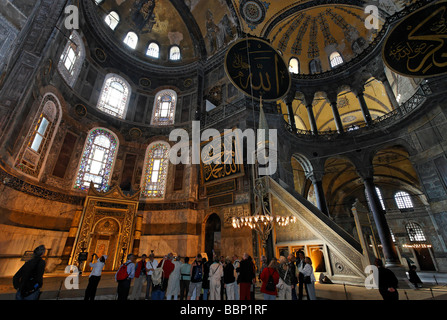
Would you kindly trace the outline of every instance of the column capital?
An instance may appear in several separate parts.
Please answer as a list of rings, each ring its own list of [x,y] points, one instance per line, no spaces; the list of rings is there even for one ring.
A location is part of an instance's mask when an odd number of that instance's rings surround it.
[[[359,85],[356,85],[351,87],[351,91],[358,97],[359,96],[363,96],[365,89],[363,85],[363,84]]]

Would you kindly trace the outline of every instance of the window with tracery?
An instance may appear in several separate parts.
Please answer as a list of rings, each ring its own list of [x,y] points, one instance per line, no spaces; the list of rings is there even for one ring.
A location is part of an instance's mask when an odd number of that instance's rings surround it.
[[[102,128],[97,128],[89,132],[85,145],[74,186],[75,189],[85,190],[90,187],[90,182],[93,182],[94,187],[99,191],[107,191],[108,189],[114,163],[118,147],[118,140],[114,134],[107,130]]]
[[[107,25],[113,30],[116,28],[120,21],[120,19],[119,15],[115,11],[111,11],[105,18],[104,20]]]
[[[114,74],[110,74],[106,76],[98,103],[97,108],[104,112],[116,117],[120,118],[124,118],[126,113],[129,100],[130,96],[130,87],[128,83],[122,78]]]
[[[156,125],[169,125],[174,123],[175,117],[175,113],[177,96],[174,90],[163,90],[157,94],[155,98],[153,114],[151,124]]]
[[[299,60],[296,58],[291,58],[289,61],[289,72],[294,74],[298,74],[299,72]]]
[[[343,59],[339,53],[335,51],[330,56],[330,63],[332,68],[343,63]]]
[[[128,32],[126,36],[123,41],[124,43],[132,49],[135,49],[137,45],[138,41],[138,37],[136,33],[132,32]]]
[[[55,96],[51,94],[45,95],[23,145],[16,160],[15,167],[25,173],[36,178],[38,178],[46,158],[56,132],[60,122],[61,112],[59,101]]]
[[[85,49],[81,39],[79,35],[76,31],[73,31],[68,41],[60,58],[58,66],[58,70],[61,75],[66,82],[71,86],[73,86],[80,73],[85,56]]]
[[[426,237],[421,227],[417,224],[413,222],[409,222],[406,226],[406,230],[409,237],[410,242],[422,242],[426,241]]]
[[[148,146],[146,153],[145,162],[142,180],[142,196],[148,198],[163,199],[165,195],[169,160],[169,150],[170,148],[168,144],[164,142],[155,142]]]
[[[394,197],[397,205],[399,209],[412,209],[413,207],[413,203],[410,196],[407,192],[403,191],[399,191],[401,192],[397,192]]]
[[[147,56],[155,58],[159,58],[159,47],[157,43],[153,42],[149,44],[146,54]]]
[[[169,60],[174,61],[180,60],[181,59],[181,55],[180,48],[178,46],[174,46],[170,48],[169,55]]]

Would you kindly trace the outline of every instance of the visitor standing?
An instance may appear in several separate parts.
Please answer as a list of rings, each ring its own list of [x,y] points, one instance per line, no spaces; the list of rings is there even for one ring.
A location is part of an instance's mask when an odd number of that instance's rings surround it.
[[[209,273],[210,289],[209,300],[221,300],[221,279],[223,276],[223,271],[222,266],[218,258],[216,257],[210,267]]]
[[[146,261],[147,255],[143,254],[141,259],[137,264],[135,273],[135,277],[134,284],[130,300],[139,300],[140,298],[141,293],[144,281],[148,282],[147,281],[146,268]]]
[[[104,268],[107,257],[108,256],[102,256],[96,261],[98,262],[93,263],[93,259],[96,254],[92,254],[92,260],[89,264],[89,265],[92,269],[90,273],[89,278],[88,284],[86,289],[85,292],[84,300],[95,300],[95,299],[97,288],[101,278],[103,268]]]
[[[185,300],[188,294],[189,289],[189,285],[191,278],[191,266],[189,263],[189,257],[185,257],[184,259],[184,263],[182,265],[180,269],[181,276],[180,283],[180,300]]]
[[[145,300],[149,300],[151,296],[152,290],[152,279],[153,271],[157,268],[158,264],[158,261],[153,257],[155,257],[153,252],[150,253],[149,258],[146,264],[147,280],[147,284]]]
[[[310,258],[306,256],[305,261],[305,265],[302,271],[303,275],[303,281],[306,287],[308,296],[308,300],[316,300],[315,285],[314,286],[316,279],[313,272],[312,262]]]
[[[237,288],[236,274],[235,269],[231,260],[229,256],[225,259],[224,271],[223,269],[224,275],[223,277],[224,281],[224,285],[226,293],[227,299],[228,300],[236,300],[235,292]]]
[[[42,257],[46,250],[45,245],[40,245],[34,249],[32,258],[23,265],[16,273],[13,277],[13,286],[17,291],[16,296],[16,300],[38,300],[40,293],[40,289],[43,285],[43,276],[45,269],[46,264]]]
[[[381,259],[375,259],[375,265],[377,266],[379,275],[379,292],[382,296],[384,300],[399,300],[399,297],[397,289],[398,284],[398,280],[394,273],[389,269],[384,267]]]
[[[291,294],[292,290],[292,285],[291,287],[292,280],[291,271],[288,263],[286,258],[282,255],[279,260],[278,272],[280,277],[278,285],[278,299],[281,300],[291,300],[292,298]]]
[[[303,296],[303,292],[304,288],[306,289],[306,293],[308,297],[307,287],[304,283],[304,276],[302,272],[303,269],[305,265],[305,255],[303,251],[299,250],[297,253],[296,269],[296,273],[298,274],[297,279],[299,284],[298,287],[298,300],[302,300]]]
[[[166,299],[169,300],[178,300],[178,297],[180,293],[180,286],[181,270],[181,266],[182,264],[180,260],[180,257],[175,257],[173,262],[174,268],[172,272],[169,277],[166,293]]]
[[[278,266],[276,259],[272,259],[268,267],[264,268],[260,275],[260,277],[262,284],[260,291],[264,296],[264,300],[275,300],[277,295],[277,287],[279,280],[279,274],[277,270]]]
[[[115,279],[118,283],[117,293],[118,295],[118,300],[127,300],[131,284],[131,282],[135,275],[135,263],[136,257],[132,254],[127,255],[127,261],[122,265],[121,265],[119,269],[115,275]]]
[[[236,271],[238,270],[240,266],[240,262],[239,258],[235,253],[232,258],[234,268],[236,272],[236,280],[238,279],[239,274],[240,273]],[[240,288],[238,282],[236,281],[235,296],[235,300],[240,300]]]
[[[254,264],[251,257],[246,253],[243,254],[243,259],[240,263],[240,267],[236,270],[239,272],[238,283],[240,287],[240,300],[251,300],[251,288],[252,284],[256,281],[255,269]]]
[[[191,277],[190,282],[188,293],[188,300],[192,300],[191,299],[195,291],[195,293],[196,300],[200,300],[200,294],[202,289],[202,285],[204,270],[204,268],[201,254],[198,254],[195,259],[191,266],[190,277]]]

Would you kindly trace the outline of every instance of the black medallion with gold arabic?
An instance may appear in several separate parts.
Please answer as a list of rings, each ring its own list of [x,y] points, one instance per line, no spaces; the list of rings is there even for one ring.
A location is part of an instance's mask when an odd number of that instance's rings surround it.
[[[447,0],[442,1],[436,1],[417,10],[402,20],[391,32],[385,41],[382,52],[383,58],[386,64],[390,69],[399,74],[410,77],[429,77],[436,76],[447,73]]]
[[[283,59],[278,52],[265,41],[253,38],[238,40],[230,47],[226,55],[225,62],[225,70],[230,80],[236,87],[247,95],[258,99],[262,96],[262,100],[271,101],[277,100],[286,95],[291,85],[291,80],[289,71]]]

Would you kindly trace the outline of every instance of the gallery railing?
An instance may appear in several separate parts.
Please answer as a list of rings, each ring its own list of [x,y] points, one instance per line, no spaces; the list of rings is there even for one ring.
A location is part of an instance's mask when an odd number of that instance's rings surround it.
[[[293,130],[290,124],[285,121],[285,126],[288,131],[296,134],[301,138],[307,139],[334,140],[343,137],[356,136],[369,133],[378,130],[382,130],[398,122],[399,122],[421,106],[432,92],[426,81],[424,81],[413,95],[413,96],[393,111],[376,118],[368,124],[365,123],[348,127],[341,133],[331,130],[314,133],[312,131],[299,129]]]

